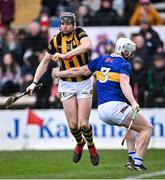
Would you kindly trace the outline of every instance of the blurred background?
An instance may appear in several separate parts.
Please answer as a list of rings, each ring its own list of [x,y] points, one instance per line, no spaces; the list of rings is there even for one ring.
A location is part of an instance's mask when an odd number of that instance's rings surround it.
[[[133,67],[131,83],[135,96],[141,107],[165,107],[165,50],[164,46],[165,40],[163,34],[165,31],[165,0],[87,0],[1,0],[0,2],[0,95],[1,99],[0,104],[0,108],[4,109],[3,105],[7,97],[25,91],[26,87],[31,83],[36,69],[42,58],[47,48],[48,43],[54,34],[58,33],[59,25],[59,16],[66,11],[70,11],[76,14],[77,18],[77,25],[82,26],[87,32],[93,41],[93,49],[90,55],[91,60],[104,54],[113,52],[114,44],[119,37],[130,37],[137,45],[137,51],[135,56],[131,61]],[[58,81],[51,78],[51,69],[57,65],[51,62],[47,71],[41,80],[44,84],[42,89],[35,96],[26,96],[11,107],[17,109],[29,107],[37,109],[62,108],[57,91]],[[94,96],[93,104],[93,108],[97,108],[97,96]],[[138,12],[142,12],[140,17]]]

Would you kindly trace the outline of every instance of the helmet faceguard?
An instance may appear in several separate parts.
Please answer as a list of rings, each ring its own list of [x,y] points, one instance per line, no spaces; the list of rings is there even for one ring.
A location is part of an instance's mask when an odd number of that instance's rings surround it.
[[[118,39],[116,43],[115,50],[117,53],[121,55],[127,60],[134,56],[134,53],[136,49],[136,44],[131,40],[127,38],[121,38],[119,39]]]

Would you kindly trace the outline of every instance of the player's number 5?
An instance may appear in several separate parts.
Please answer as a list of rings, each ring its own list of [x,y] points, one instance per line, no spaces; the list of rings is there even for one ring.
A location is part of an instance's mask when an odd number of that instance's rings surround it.
[[[102,79],[99,79],[99,82],[104,83],[108,80],[108,73],[110,70],[110,68],[103,67],[101,68],[102,76],[103,76]]]

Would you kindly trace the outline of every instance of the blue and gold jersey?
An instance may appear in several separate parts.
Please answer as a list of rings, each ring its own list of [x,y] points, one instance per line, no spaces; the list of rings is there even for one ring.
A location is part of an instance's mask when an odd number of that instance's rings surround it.
[[[127,101],[120,87],[120,82],[119,78],[120,74],[125,74],[129,76],[130,76],[131,71],[131,67],[130,63],[122,58],[123,57],[111,55],[106,55],[108,56],[103,56],[92,61],[88,64],[88,66],[89,70],[93,73],[96,72],[97,83],[96,88],[97,86],[98,101],[98,105],[111,101],[118,101],[127,102]]]

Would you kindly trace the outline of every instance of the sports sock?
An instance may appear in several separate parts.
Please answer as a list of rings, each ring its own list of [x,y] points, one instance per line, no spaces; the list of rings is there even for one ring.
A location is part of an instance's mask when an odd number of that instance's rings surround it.
[[[95,145],[94,144],[93,139],[93,135],[92,126],[90,125],[89,129],[82,129],[81,127],[82,131],[82,132],[84,136],[87,141],[88,147]]]
[[[70,130],[72,134],[76,140],[78,145],[81,145],[83,142],[82,132],[81,129],[77,129],[79,130]]]
[[[134,159],[136,155],[136,152],[134,151],[132,151],[128,153],[128,156],[132,157],[132,159]]]
[[[134,161],[135,167],[137,165],[141,165],[143,161],[143,158],[137,157],[137,155],[134,159],[135,163]]]

